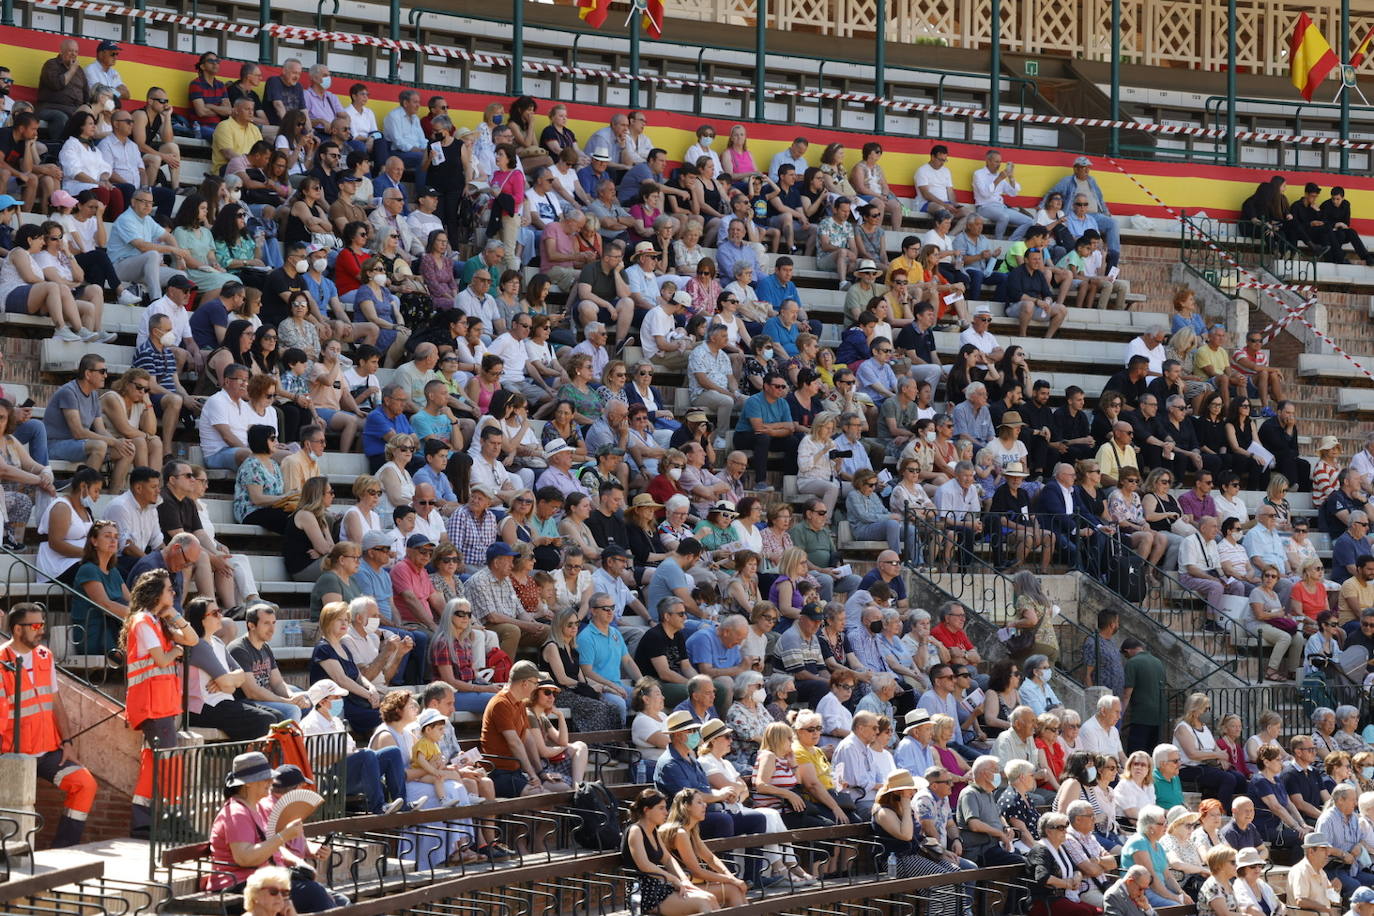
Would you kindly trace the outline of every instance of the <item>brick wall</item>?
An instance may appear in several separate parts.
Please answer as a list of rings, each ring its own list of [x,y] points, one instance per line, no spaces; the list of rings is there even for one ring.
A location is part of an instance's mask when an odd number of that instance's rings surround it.
[[[99,781],[95,804],[89,816],[83,840],[88,842],[129,837],[131,805],[131,797]],[[39,837],[39,848],[46,848],[50,845],[55,826],[63,811],[63,795],[54,785],[40,779],[38,783],[37,809],[45,821],[45,827]]]

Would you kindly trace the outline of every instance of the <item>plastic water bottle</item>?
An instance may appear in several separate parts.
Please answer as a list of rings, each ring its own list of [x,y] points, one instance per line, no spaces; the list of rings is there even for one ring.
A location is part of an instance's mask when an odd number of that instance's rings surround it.
[[[896,854],[889,854],[887,858],[887,866],[886,871],[888,880],[894,880],[898,877],[897,870]]]

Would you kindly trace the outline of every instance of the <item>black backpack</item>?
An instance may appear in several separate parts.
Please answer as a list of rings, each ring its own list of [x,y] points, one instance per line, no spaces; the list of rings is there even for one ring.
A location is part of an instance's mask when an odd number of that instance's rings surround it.
[[[607,851],[619,849],[622,837],[619,810],[615,799],[601,781],[583,781],[575,787],[570,805],[573,811],[581,816],[581,824],[572,831],[573,840],[581,847],[593,851]]]

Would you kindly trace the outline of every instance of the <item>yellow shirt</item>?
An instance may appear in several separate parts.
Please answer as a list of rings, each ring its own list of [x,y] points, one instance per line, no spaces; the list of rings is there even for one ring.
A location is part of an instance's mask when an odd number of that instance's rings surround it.
[[[1347,606],[1347,598],[1356,597],[1360,608],[1374,607],[1374,580],[1362,586],[1355,578],[1351,577],[1342,584],[1339,594],[1340,599],[1338,606],[1339,622],[1342,624],[1357,619],[1349,610]]]
[[[812,748],[808,749],[795,742],[793,748],[796,765],[799,769],[803,765],[809,763],[814,766],[822,786],[828,790],[835,790],[835,784],[832,776],[830,762],[825,756],[819,744]]]
[[[1122,449],[1116,446],[1114,442],[1108,441],[1097,451],[1096,460],[1102,475],[1119,479],[1122,466],[1135,466],[1138,470],[1139,466],[1136,447],[1129,445]]]
[[[221,150],[228,149],[235,154],[246,154],[256,142],[263,140],[261,132],[256,124],[252,122],[245,126],[241,126],[233,118],[225,118],[215,129],[212,139],[212,166],[217,170],[222,169],[228,161],[222,154]]]
[[[918,283],[925,281],[925,272],[920,263],[903,255],[900,255],[889,262],[884,282],[891,283],[892,273],[898,269],[906,270],[909,282]]]
[[[1214,350],[1209,346],[1204,344],[1196,349],[1193,362],[1199,374],[1208,377],[1224,373],[1230,366],[1230,358],[1227,349],[1223,347]],[[1204,367],[1211,368],[1211,372],[1204,371]]]
[[[412,751],[411,766],[419,766],[419,760],[426,760],[437,766],[441,764],[441,752],[436,742],[425,738],[417,738],[412,745]]]

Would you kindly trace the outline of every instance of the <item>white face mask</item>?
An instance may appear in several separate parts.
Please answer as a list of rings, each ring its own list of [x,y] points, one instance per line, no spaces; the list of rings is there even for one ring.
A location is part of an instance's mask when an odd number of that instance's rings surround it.
[[[332,76],[324,76],[319,82],[320,87],[325,90],[327,90],[331,87],[332,81]]]
[[[96,500],[88,496],[87,496],[81,499],[81,504],[87,509],[92,512],[94,512],[96,508]]]
[[[174,331],[168,330],[161,335],[161,341],[164,346],[175,346],[178,340]]]
[[[928,430],[924,435],[925,440],[928,442],[932,442],[936,441],[937,436],[935,430]]]
[[[374,634],[379,630],[380,624],[379,618],[370,618],[365,621],[365,630],[369,635]]]
[[[241,196],[241,191],[235,189],[233,190],[229,190],[226,195],[230,202],[236,202],[240,200]]]
[[[374,274],[373,278],[377,285],[381,286],[385,286],[389,283],[389,278],[387,274],[381,272]]]
[[[307,272],[309,268],[309,264],[307,260],[302,258],[294,262],[294,268],[297,273],[302,273]]]
[[[115,102],[111,99],[106,99],[102,104],[103,110],[108,111],[113,111],[115,107]]]
[[[683,470],[682,468],[674,468],[668,471],[668,475],[672,480],[677,481],[682,476]]]
[[[313,269],[317,272],[323,273],[327,269],[328,263],[327,259],[317,259],[312,262]]]
[[[762,358],[766,361],[772,360],[774,356],[774,351],[770,348],[765,348],[761,354]]]
[[[766,700],[766,691],[762,688],[757,688],[752,693],[752,698],[756,703],[763,704]]]

